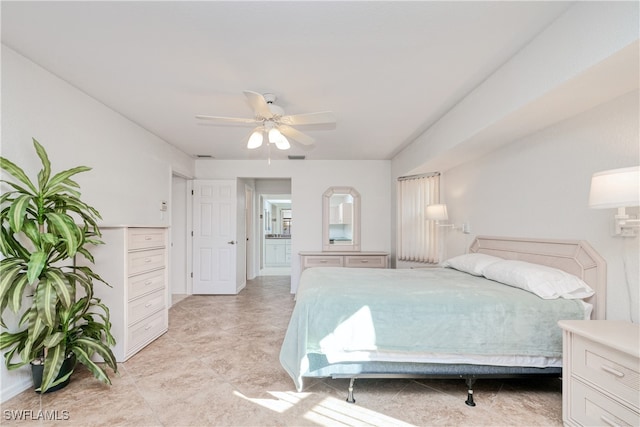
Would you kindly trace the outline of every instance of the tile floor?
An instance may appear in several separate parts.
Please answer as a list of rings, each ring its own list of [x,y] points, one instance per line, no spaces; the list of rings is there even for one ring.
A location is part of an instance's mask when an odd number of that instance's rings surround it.
[[[1,425],[128,426],[428,426],[434,425],[503,426],[561,426],[561,384],[559,379],[501,380],[479,380],[474,388],[477,407],[465,406],[466,390],[463,380],[357,380],[355,394],[356,404],[345,403],[348,380],[314,380],[303,393],[297,393],[291,380],[280,366],[278,359],[280,347],[294,302],[289,292],[289,277],[264,276],[250,282],[238,296],[190,296],[170,308],[170,331],[119,367],[119,374],[111,375],[113,384],[107,387],[96,380],[83,368],[77,369],[69,386],[59,391],[41,396],[29,389],[2,405]]]

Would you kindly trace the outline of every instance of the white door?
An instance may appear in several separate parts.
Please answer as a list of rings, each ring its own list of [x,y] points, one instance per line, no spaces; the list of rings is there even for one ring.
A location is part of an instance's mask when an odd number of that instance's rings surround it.
[[[236,277],[236,184],[236,180],[194,180],[193,217],[194,234],[193,239],[193,294],[237,294]]]

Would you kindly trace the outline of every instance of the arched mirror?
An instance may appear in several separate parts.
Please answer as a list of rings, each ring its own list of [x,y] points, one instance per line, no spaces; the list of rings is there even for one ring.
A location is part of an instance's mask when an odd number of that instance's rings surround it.
[[[323,195],[323,251],[360,251],[360,195],[353,187],[330,187]]]

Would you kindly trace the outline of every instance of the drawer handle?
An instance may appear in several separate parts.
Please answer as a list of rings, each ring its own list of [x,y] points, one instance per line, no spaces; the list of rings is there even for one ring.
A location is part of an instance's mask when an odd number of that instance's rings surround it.
[[[370,261],[368,260],[364,260],[364,259],[359,262],[363,263],[367,263]]]
[[[152,259],[151,258],[147,258],[143,261],[146,263],[148,263],[152,262]]]
[[[152,328],[152,325],[147,325],[145,328],[145,330],[148,330]]]
[[[329,261],[327,260],[322,259],[324,260],[319,260],[320,263],[326,263]]]
[[[152,240],[152,237],[150,236],[145,236],[145,240],[148,241]]]
[[[617,370],[606,365],[601,365],[601,369],[605,371],[620,378],[624,377],[625,374],[624,373]]]
[[[145,308],[148,308],[152,306],[153,305],[150,301],[150,303],[145,304]]]
[[[153,284],[153,281],[151,280],[149,280],[144,283],[145,286],[149,286],[149,285]]]
[[[606,415],[601,415],[600,417],[603,422],[613,427],[619,427],[619,424],[605,416]]]

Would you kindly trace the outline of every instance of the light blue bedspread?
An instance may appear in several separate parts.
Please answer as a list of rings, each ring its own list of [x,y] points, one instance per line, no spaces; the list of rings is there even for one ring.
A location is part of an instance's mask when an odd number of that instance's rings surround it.
[[[302,378],[332,363],[367,361],[420,361],[423,354],[543,356],[562,357],[562,333],[556,322],[562,319],[583,319],[584,309],[580,301],[562,299],[544,300],[531,293],[479,277],[446,268],[428,269],[354,269],[325,267],[308,269],[303,272],[298,289],[296,303],[280,353],[280,362],[301,390]]]

